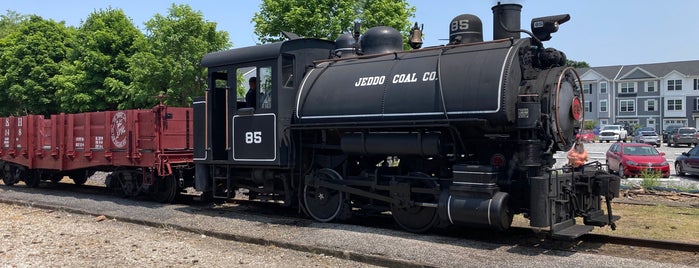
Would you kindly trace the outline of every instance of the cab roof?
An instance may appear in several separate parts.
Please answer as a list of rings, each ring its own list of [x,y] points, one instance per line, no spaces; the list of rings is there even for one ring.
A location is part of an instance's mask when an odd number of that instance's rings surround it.
[[[321,49],[328,49],[330,53],[335,46],[335,43],[331,41],[313,38],[301,38],[291,40],[259,45],[244,47],[209,53],[203,57],[201,63],[202,67],[213,67],[227,65],[250,62],[262,60],[274,59],[278,57],[283,53],[301,49],[310,49],[314,48]]]

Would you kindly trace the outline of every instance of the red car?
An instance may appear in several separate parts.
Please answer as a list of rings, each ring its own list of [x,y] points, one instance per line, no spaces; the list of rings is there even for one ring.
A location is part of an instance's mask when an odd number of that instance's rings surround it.
[[[665,153],[657,151],[655,147],[651,145],[642,143],[622,143],[618,142],[611,145],[606,154],[606,162],[609,168],[610,173],[615,172],[624,177],[637,177],[641,172],[649,169],[661,172],[662,176],[666,178],[670,176],[670,170],[669,165],[665,157]]]
[[[579,140],[581,140],[586,143],[590,142],[593,143],[594,143],[595,139],[595,135],[593,130],[585,129],[580,133],[576,134],[576,138]]]

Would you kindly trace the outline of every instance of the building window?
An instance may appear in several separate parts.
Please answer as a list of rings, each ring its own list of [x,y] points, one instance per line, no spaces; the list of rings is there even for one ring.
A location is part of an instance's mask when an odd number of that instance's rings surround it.
[[[600,102],[600,112],[607,112],[607,100],[603,100],[601,101]]]
[[[682,106],[682,101],[681,99],[677,99],[675,100],[667,100],[667,110],[670,111],[679,111],[683,109]]]
[[[697,99],[695,99],[694,102],[694,111],[699,111],[699,98]]]
[[[639,124],[639,120],[637,119],[625,119],[623,120],[618,120],[619,123],[628,123],[630,125],[637,125]]]
[[[656,90],[656,82],[654,81],[647,81],[646,84],[646,92],[655,92]]]
[[[600,121],[600,125],[603,126],[608,124],[608,120],[604,119],[603,119],[601,120]]]
[[[590,101],[586,101],[585,104],[585,111],[588,112],[592,112],[592,102]]]
[[[699,90],[699,79],[693,79],[693,85],[694,85],[693,89],[695,90]]]
[[[678,91],[682,90],[682,80],[668,80],[667,83],[668,87],[668,91]]]
[[[633,100],[620,100],[620,111],[623,112],[634,112],[635,110],[635,101]]]
[[[635,93],[635,82],[622,82],[624,83],[620,83],[620,93]]]
[[[599,84],[600,90],[600,94],[606,94],[607,92],[607,82],[600,82]]]
[[[583,93],[586,94],[591,94],[591,84],[583,84]]]
[[[656,111],[656,100],[646,100],[646,111]]]
[[[671,125],[680,125],[687,126],[687,122],[689,122],[685,119],[678,119],[676,120],[671,119],[667,120],[663,120],[663,124],[666,126]]]
[[[653,126],[654,128],[655,123],[655,119],[650,119],[650,117],[647,121],[647,126]]]

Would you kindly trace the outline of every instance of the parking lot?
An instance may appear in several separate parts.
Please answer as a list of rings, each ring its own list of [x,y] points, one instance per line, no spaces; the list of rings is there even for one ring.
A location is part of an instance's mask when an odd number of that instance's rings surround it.
[[[670,165],[671,176],[668,178],[663,178],[659,179],[661,185],[672,188],[680,186],[679,187],[699,189],[699,176],[677,176],[674,167],[674,161],[677,156],[681,155],[681,153],[689,151],[692,147],[685,146],[675,147],[668,147],[664,142],[661,147],[657,148],[660,152],[664,152],[667,160]],[[600,161],[601,163],[605,163],[605,154],[609,147],[612,143],[586,143],[585,146],[589,155],[589,161]],[[557,162],[555,167],[560,167],[566,163],[567,163],[566,152],[559,152],[555,154]],[[643,180],[640,178],[630,178],[622,181],[622,184],[639,184]]]

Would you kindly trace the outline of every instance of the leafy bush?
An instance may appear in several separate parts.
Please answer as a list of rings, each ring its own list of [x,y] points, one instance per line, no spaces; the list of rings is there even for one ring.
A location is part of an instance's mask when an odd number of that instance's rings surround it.
[[[650,188],[660,186],[659,180],[662,176],[662,173],[659,171],[651,169],[648,169],[644,170],[639,173],[639,177],[642,178],[641,186],[645,188]]]

